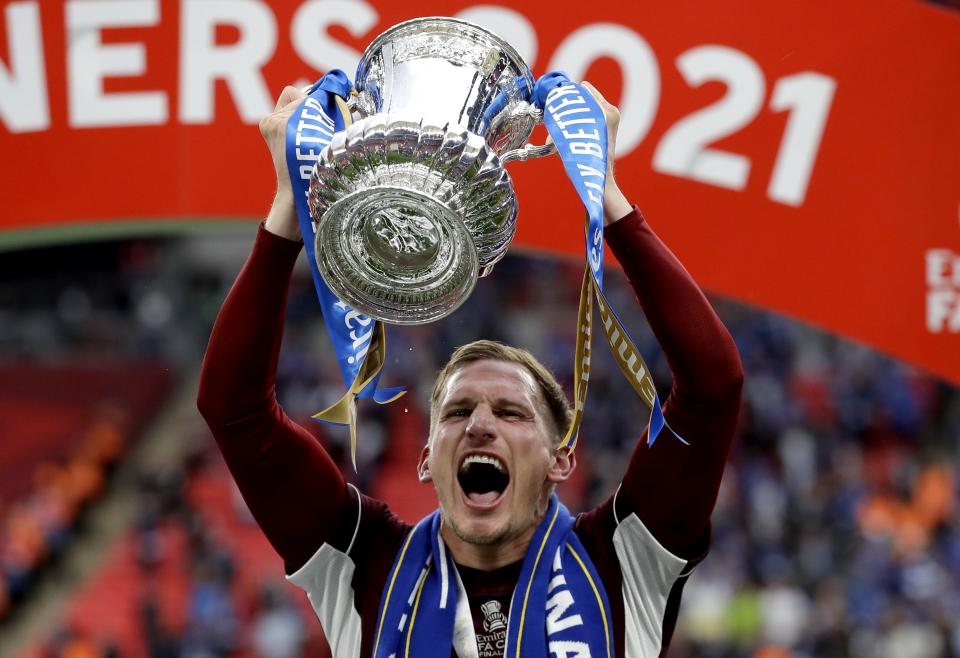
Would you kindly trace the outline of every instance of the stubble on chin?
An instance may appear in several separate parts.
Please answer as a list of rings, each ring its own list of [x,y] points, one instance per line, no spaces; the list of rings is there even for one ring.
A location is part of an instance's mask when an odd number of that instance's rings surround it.
[[[493,546],[504,542],[510,538],[509,528],[506,527],[498,531],[485,533],[469,532],[462,528],[452,519],[448,517],[443,521],[460,540],[473,545],[482,546]]]
[[[528,528],[518,531],[514,525],[513,529],[508,521],[503,527],[485,533],[477,532],[471,532],[461,526],[449,515],[441,508],[443,516],[443,524],[449,527],[456,537],[462,541],[472,545],[481,546],[495,546],[499,544],[504,544],[518,537],[531,528],[535,529],[540,523],[545,515],[549,502],[549,495],[552,491],[545,492],[537,502],[533,518],[529,520],[530,524]]]

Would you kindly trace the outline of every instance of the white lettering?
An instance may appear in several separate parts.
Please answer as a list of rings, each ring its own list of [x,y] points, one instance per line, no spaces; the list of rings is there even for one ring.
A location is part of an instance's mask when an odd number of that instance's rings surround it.
[[[352,310],[345,315],[344,322],[347,328],[350,329],[354,328],[354,322],[361,327],[366,327],[370,325],[373,319],[367,316],[366,316],[355,310]]]
[[[329,133],[325,136],[318,136],[304,135],[298,132],[295,141],[296,145],[298,146],[305,143],[312,144],[322,144],[324,147],[329,144],[331,137]],[[306,128],[310,129],[311,128],[319,131],[320,129],[313,126],[308,126],[302,120],[298,126],[298,131],[302,130]]]
[[[596,273],[601,267],[599,250],[595,247],[591,247],[590,252],[590,261],[591,269]]]
[[[594,129],[589,132],[581,128],[574,132],[564,130],[563,133],[564,137],[568,139],[575,139],[582,138],[587,139],[600,140],[600,134],[598,130]]]
[[[370,341],[372,336],[372,329],[363,334],[357,336],[355,331],[351,331],[349,335],[353,341],[352,348],[356,351],[359,346]]]
[[[345,28],[352,37],[359,39],[363,37],[377,24],[379,17],[375,8],[362,0],[312,0],[302,4],[295,14],[291,26],[291,38],[294,49],[303,60],[318,71],[325,72],[338,68],[350,72],[354,71],[361,56],[360,52],[333,39],[328,32],[329,28],[335,25]]]
[[[572,614],[564,618],[564,613],[574,605],[575,601],[571,592],[566,589],[557,589],[566,585],[562,567],[562,548],[557,549],[552,564],[552,577],[548,587],[548,593],[552,593],[546,604],[546,630],[548,638],[548,651],[551,655],[566,656],[580,656],[584,658],[589,658],[590,652],[587,643],[551,640],[549,637],[570,628],[583,625],[583,618],[578,614]]]
[[[330,133],[333,127],[333,125],[325,114],[312,114],[306,110],[310,109],[309,102],[314,99],[309,99],[305,104],[304,110],[300,115],[302,123],[310,121],[317,121],[321,122],[321,125],[325,127],[325,132]],[[324,130],[324,128],[316,127],[317,130]]]
[[[960,332],[960,294],[956,290],[930,290],[927,295],[927,329],[932,333],[941,333],[945,329],[952,333]]]
[[[960,257],[947,249],[931,249],[926,252],[926,277],[927,285],[932,287],[948,285],[960,286]]]
[[[584,118],[572,119],[565,121],[557,121],[557,125],[561,130],[565,130],[567,126],[572,125],[581,125],[585,124],[596,125],[597,123],[596,119],[592,117],[582,117]]]
[[[618,345],[619,339],[621,334],[620,333],[619,327],[614,327],[612,332],[608,334],[609,336],[609,342],[611,349],[615,349]]]
[[[303,143],[312,143],[323,142],[327,145],[332,137],[333,131],[321,125],[311,124],[301,118],[298,124],[296,142],[297,146]],[[322,136],[308,135],[304,135],[300,133],[304,130],[310,130],[322,133]]]
[[[9,68],[0,61],[0,116],[11,133],[20,133],[44,130],[50,127],[50,116],[46,82],[42,33],[37,2],[14,2],[5,7],[6,30],[8,38]]]
[[[67,40],[68,92],[69,120],[72,127],[151,125],[164,124],[168,118],[168,102],[166,93],[161,91],[112,93],[108,94],[104,91],[104,78],[112,76],[142,76],[146,71],[146,53],[143,43],[102,44],[101,31],[105,28],[138,27],[155,26],[160,20],[159,3],[155,0],[69,0],[65,9]]]
[[[582,617],[577,613],[565,618],[561,618],[564,613],[574,604],[574,598],[569,590],[561,590],[552,595],[548,600],[546,604],[547,612],[546,627],[548,636],[572,627],[578,626],[583,624]]]
[[[633,366],[639,360],[636,352],[631,349],[629,357],[625,359],[625,366],[628,371],[632,373],[635,379],[639,384],[643,384],[644,379],[646,372],[642,362],[637,363],[638,369],[633,371]]]
[[[586,155],[591,155],[598,158],[603,158],[603,151],[599,144],[592,142],[570,142],[569,147],[571,152],[575,154]]]
[[[603,303],[598,300],[598,308],[601,315],[601,319],[604,325],[604,329],[608,336],[608,340],[612,348],[614,343],[612,338],[609,338],[611,335],[611,329],[613,325],[613,319],[612,314],[608,313],[608,309]]]
[[[577,88],[571,84],[567,84],[559,87],[556,87],[549,92],[545,103],[548,105],[553,102],[557,97],[575,94],[578,98],[582,99]]]
[[[369,342],[364,345],[364,347],[353,356],[348,357],[347,362],[351,365],[358,362],[362,362],[363,359],[367,353],[370,345]]]
[[[580,379],[576,393],[577,410],[582,412],[585,402],[585,391],[589,381],[590,375],[592,348],[591,344],[592,304],[592,297],[588,291],[586,299],[585,315],[586,321],[581,325],[578,340],[578,345],[582,351],[582,357],[580,365]],[[561,570],[560,553],[558,549],[553,566],[555,571]],[[566,582],[560,574],[554,580],[561,580],[560,585]],[[548,593],[555,588],[552,580]]]
[[[690,49],[677,58],[677,65],[688,85],[694,88],[711,81],[720,81],[726,85],[727,93],[719,100],[688,115],[676,123],[664,134],[654,154],[653,168],[661,172],[684,177],[728,189],[742,190],[747,186],[751,165],[750,158],[741,154],[710,147],[712,143],[734,134],[753,120],[761,108],[765,92],[765,80],[761,69],[751,58],[737,50],[723,46],[710,45]]]
[[[560,100],[560,102],[553,106],[548,106],[547,109],[549,112],[554,113],[567,106],[572,105],[585,105],[586,103],[585,99],[582,96],[578,95],[573,98],[569,98],[565,97]],[[575,89],[572,87],[568,87],[568,89]]]
[[[322,106],[315,98],[308,98],[304,104],[297,127],[294,141],[295,147],[295,153],[298,160],[310,162],[308,164],[300,165],[298,171],[302,180],[307,180],[311,178],[316,160],[332,139],[334,132],[334,123],[325,113]],[[351,327],[351,317],[348,313],[347,322],[347,328]],[[314,145],[305,149],[298,148],[304,144]],[[320,134],[304,134],[304,130]],[[355,317],[360,315],[353,311]],[[305,191],[305,195],[309,196],[309,192]],[[347,310],[345,304],[342,310]],[[312,114],[309,110],[313,110]]]
[[[654,120],[659,103],[660,89],[660,71],[654,52],[640,34],[622,25],[611,23],[597,23],[584,26],[570,34],[558,47],[546,70],[565,70],[573,80],[582,79],[593,62],[602,57],[609,57],[619,65],[623,78],[623,92],[619,104],[621,120],[616,147],[616,157],[623,157],[635,149],[647,134]]]
[[[582,114],[587,113],[588,115],[591,111],[591,108],[587,107],[577,107],[568,109],[558,112],[554,113],[554,117],[558,120],[565,116]],[[597,123],[594,119],[593,124]]]
[[[301,113],[301,117],[316,120],[330,129],[333,129],[335,125],[333,120],[326,113],[323,107],[316,98],[308,98],[304,103],[304,112]],[[314,110],[313,115],[305,110]]]
[[[274,54],[277,41],[276,19],[269,7],[259,0],[233,0],[227,1],[195,0],[183,0],[181,7],[181,29],[182,51],[180,59],[180,118],[183,123],[198,124],[212,123],[214,116],[215,82],[220,79],[226,82],[241,117],[246,123],[255,123],[273,109],[273,102],[261,70]],[[231,25],[237,28],[240,34],[238,42],[228,45],[216,45],[216,25]]]
[[[769,107],[776,112],[789,110],[788,119],[767,190],[768,197],[778,202],[797,207],[803,204],[836,88],[836,80],[827,76],[811,72],[804,72],[782,78],[776,82]]]
[[[926,282],[928,286],[926,310],[926,323],[928,331],[939,334],[945,330],[954,333],[960,332],[960,256],[947,249],[931,249],[926,252]]]
[[[317,159],[322,151],[314,150],[312,149],[302,150],[296,147],[295,152],[296,159],[300,161],[307,161],[315,163]]]
[[[557,658],[590,658],[591,654],[588,646],[585,642],[571,641],[548,641],[548,651],[551,656],[557,656]]]
[[[566,584],[565,576],[561,573],[554,576],[550,581],[548,585],[548,593],[550,593],[557,588],[561,586]],[[554,566],[555,570],[559,569],[555,561]],[[559,550],[557,554],[559,558]]]

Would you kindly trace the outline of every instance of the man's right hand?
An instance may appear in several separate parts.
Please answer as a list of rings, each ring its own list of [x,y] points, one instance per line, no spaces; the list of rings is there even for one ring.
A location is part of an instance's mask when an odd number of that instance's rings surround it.
[[[294,199],[286,162],[286,129],[287,121],[294,110],[306,95],[294,86],[286,86],[280,96],[273,113],[263,118],[259,124],[260,130],[270,152],[274,166],[277,180],[277,193],[264,224],[268,231],[282,237],[297,241],[301,240],[301,234],[296,214]]]

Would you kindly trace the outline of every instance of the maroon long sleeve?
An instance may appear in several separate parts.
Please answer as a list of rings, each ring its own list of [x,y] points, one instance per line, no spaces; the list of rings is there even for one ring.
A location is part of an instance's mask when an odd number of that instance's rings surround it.
[[[673,372],[673,387],[664,405],[664,415],[671,427],[691,445],[684,445],[665,429],[652,447],[647,447],[646,435],[637,443],[618,497],[618,509],[635,512],[658,540],[671,551],[686,558],[699,557],[705,547],[710,518],[737,421],[743,376],[736,345],[695,282],[635,209],[632,213],[606,229],[607,243],[620,261]]]
[[[228,295],[215,323],[202,368],[197,405],[213,433],[236,482],[255,519],[286,564],[289,573],[303,565],[323,543],[329,541],[346,521],[343,512],[351,498],[341,473],[323,448],[311,434],[287,417],[275,398],[275,379],[282,338],[285,306],[290,277],[302,244],[273,235],[260,226],[252,252]]]

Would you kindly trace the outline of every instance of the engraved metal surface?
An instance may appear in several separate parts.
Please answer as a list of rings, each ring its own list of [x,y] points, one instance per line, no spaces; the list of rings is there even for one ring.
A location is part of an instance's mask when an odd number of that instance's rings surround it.
[[[516,230],[517,202],[512,182],[500,156],[522,159],[536,155],[525,150],[519,154],[540,115],[527,100],[534,84],[530,70],[509,44],[485,29],[461,20],[446,18],[421,18],[396,25],[374,39],[359,63],[356,80],[358,95],[353,106],[362,118],[335,135],[314,169],[308,197],[316,231],[316,254],[320,272],[335,294],[362,313],[396,324],[417,324],[436,320],[455,310],[471,292],[478,277],[489,274],[494,264],[504,256]]]
[[[357,108],[364,117],[379,113],[415,112],[434,125],[457,124],[480,136],[499,154],[523,146],[536,124],[537,110],[527,101],[533,89],[534,80],[530,69],[512,46],[492,32],[466,21],[451,18],[429,17],[415,19],[395,25],[377,37],[366,50],[358,66],[355,84],[358,92]]]
[[[409,116],[376,115],[357,122],[336,135],[319,160],[311,180],[309,202],[316,228],[316,253],[321,274],[336,294],[360,312],[398,324],[416,324],[436,320],[455,310],[471,292],[482,269],[487,271],[504,255],[516,229],[517,205],[511,178],[483,139],[456,126],[452,128],[420,124]]]

